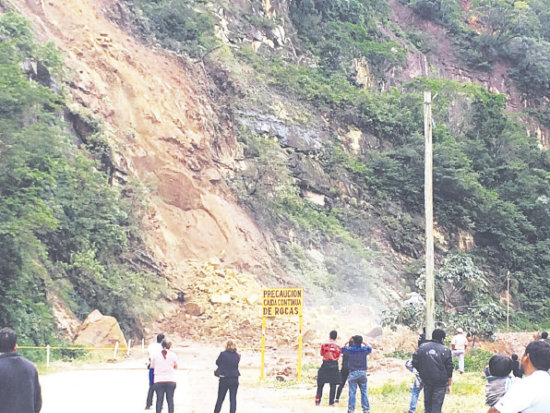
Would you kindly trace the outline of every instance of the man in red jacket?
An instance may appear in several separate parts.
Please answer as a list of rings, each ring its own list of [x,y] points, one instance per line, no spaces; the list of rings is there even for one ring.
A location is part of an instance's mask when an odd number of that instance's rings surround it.
[[[322,364],[318,371],[317,380],[317,392],[315,400],[315,405],[320,405],[324,384],[329,383],[330,384],[329,405],[334,405],[336,389],[341,380],[338,366],[338,362],[341,352],[340,346],[336,343],[337,331],[334,330],[330,332],[328,341],[322,344],[320,353],[323,358]]]

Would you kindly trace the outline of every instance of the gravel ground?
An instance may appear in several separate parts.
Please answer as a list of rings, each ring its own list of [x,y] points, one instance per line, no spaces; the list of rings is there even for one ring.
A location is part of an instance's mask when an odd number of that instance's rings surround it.
[[[144,366],[146,358],[135,355],[132,359],[112,364],[108,363],[81,366],[79,369],[74,366],[41,376],[43,403],[42,413],[131,413],[144,411],[146,394],[148,386],[147,371]],[[334,412],[334,408],[325,407],[315,408],[313,401],[315,391],[310,384],[291,388],[276,388],[258,385],[259,373],[259,353],[244,352],[241,364],[241,382],[238,392],[238,413],[293,413],[314,411],[320,413],[325,410]],[[175,396],[175,412],[204,413],[213,411],[217,395],[217,379],[213,374],[216,358],[221,348],[193,345],[182,347],[175,347],[179,360],[179,369],[177,373],[177,386]],[[221,412],[229,411],[229,402],[227,397]],[[162,412],[167,412],[166,403]]]

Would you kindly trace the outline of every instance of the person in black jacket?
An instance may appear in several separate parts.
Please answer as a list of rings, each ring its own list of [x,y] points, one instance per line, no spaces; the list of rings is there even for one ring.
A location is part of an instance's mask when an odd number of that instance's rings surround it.
[[[240,373],[238,369],[240,358],[240,354],[237,353],[237,348],[233,341],[231,340],[227,342],[225,351],[221,352],[216,362],[217,365],[216,374],[219,378],[218,396],[215,407],[214,413],[219,413],[228,390],[230,394],[230,413],[236,413],[236,397],[239,384],[239,379]]]
[[[17,352],[17,335],[15,331],[9,328],[2,328],[0,331],[0,413],[38,413],[41,409],[42,405],[41,390],[38,376],[38,372],[34,364],[21,356]]]
[[[413,355],[412,365],[416,368],[424,385],[424,397],[425,413],[441,413],[443,403],[445,394],[450,392],[453,369],[451,350],[443,345],[443,341],[445,337],[445,332],[440,329],[435,329],[432,334],[432,340],[424,343],[417,349]]]
[[[340,372],[341,376],[341,380],[336,393],[335,403],[339,403],[339,400],[344,387],[347,381],[347,380],[349,373],[349,365],[348,367],[349,354],[343,354],[342,352],[342,367]],[[347,345],[352,347],[353,343],[353,340],[350,340]]]

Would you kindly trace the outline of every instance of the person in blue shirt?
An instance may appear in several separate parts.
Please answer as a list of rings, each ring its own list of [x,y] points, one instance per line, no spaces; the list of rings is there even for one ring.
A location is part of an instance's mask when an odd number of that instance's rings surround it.
[[[366,372],[367,368],[367,356],[372,352],[372,348],[369,344],[364,344],[362,336],[356,335],[349,339],[353,341],[353,345],[349,345],[342,348],[342,353],[348,356],[348,367],[349,371],[348,382],[349,390],[348,409],[348,413],[353,413],[355,409],[357,387],[359,387],[361,394],[361,405],[363,413],[369,413],[370,409],[367,391],[367,376]]]

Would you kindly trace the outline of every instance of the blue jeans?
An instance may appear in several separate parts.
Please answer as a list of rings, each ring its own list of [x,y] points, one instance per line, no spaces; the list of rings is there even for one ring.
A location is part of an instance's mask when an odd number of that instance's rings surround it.
[[[410,404],[408,412],[410,413],[414,413],[416,410],[418,400],[419,396],[420,393],[423,388],[423,384],[421,380],[417,377],[416,377],[413,383],[413,385],[411,391],[411,395]]]
[[[358,385],[361,393],[361,406],[364,413],[368,413],[370,410],[368,399],[367,390],[367,376],[365,371],[361,370],[354,371],[350,371],[348,379],[349,392],[348,409],[348,413],[353,413],[355,409],[356,399],[356,395],[357,387]]]

